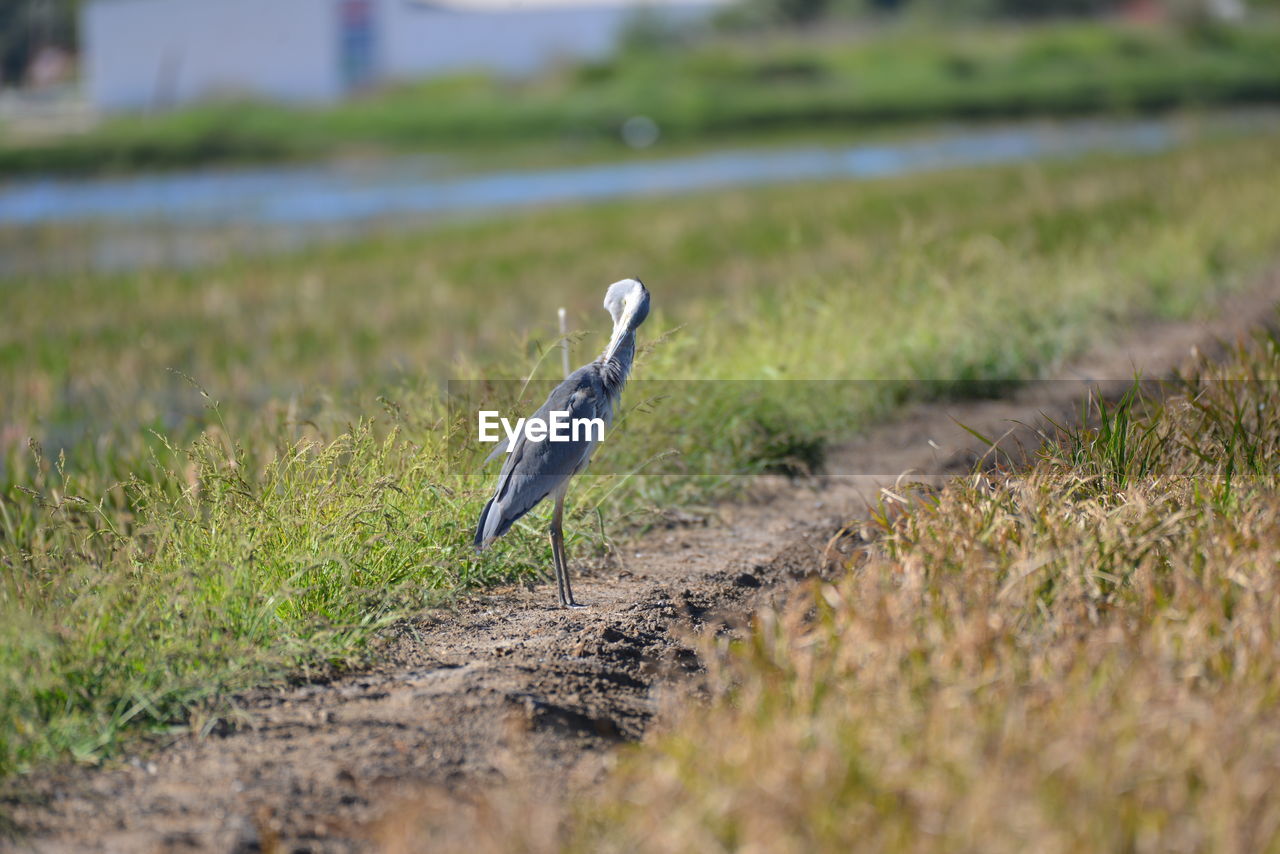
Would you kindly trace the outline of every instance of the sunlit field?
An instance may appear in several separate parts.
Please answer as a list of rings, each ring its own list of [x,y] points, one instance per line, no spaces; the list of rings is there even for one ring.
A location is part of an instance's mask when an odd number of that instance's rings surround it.
[[[740,850],[803,851],[1263,851],[1280,843],[1280,815],[1274,793],[1280,754],[1276,688],[1280,490],[1278,486],[1280,342],[1264,335],[1221,365],[1195,364],[1160,402],[1137,396],[1093,411],[1094,429],[1067,428],[1031,470],[964,478],[858,526],[865,536],[836,581],[812,585],[781,608],[764,610],[741,642],[706,641],[713,700],[684,708],[661,735],[626,755],[604,789],[567,812],[509,792],[483,809],[466,850],[699,852]]]
[[[361,660],[380,626],[427,603],[494,581],[534,577],[548,566],[540,515],[480,557],[469,546],[487,481],[461,475],[446,450],[443,385],[448,378],[555,376],[556,307],[568,307],[577,362],[593,356],[608,330],[599,302],[609,281],[638,274],[652,291],[655,313],[640,332],[639,379],[881,379],[877,394],[851,400],[794,397],[799,384],[775,383],[746,403],[716,389],[629,415],[601,452],[614,472],[644,471],[645,460],[674,449],[687,477],[585,476],[571,495],[573,549],[581,552],[645,523],[655,509],[681,506],[733,488],[733,480],[697,474],[768,471],[798,455],[815,462],[823,449],[912,397],[953,395],[960,379],[1003,385],[1036,376],[1140,319],[1211,311],[1216,297],[1254,282],[1280,249],[1280,136],[1259,134],[1147,158],[1115,158],[864,183],[831,183],[551,210],[193,271],[5,281],[0,334],[0,441],[4,490],[0,513],[0,772],[11,774],[56,757],[93,761],[115,751],[126,730],[210,725],[237,687]]]

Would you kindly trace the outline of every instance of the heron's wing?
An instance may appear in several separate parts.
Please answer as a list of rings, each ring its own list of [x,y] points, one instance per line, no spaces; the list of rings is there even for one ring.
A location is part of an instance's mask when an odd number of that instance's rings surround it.
[[[494,495],[482,513],[476,536],[476,545],[481,547],[507,531],[511,525],[559,487],[587,463],[596,443],[585,434],[565,441],[549,441],[529,442],[522,431],[517,438],[500,474]],[[571,423],[578,419],[605,418],[608,403],[603,399],[598,385],[578,372],[558,386],[533,416],[549,422],[552,411],[566,411]]]
[[[554,410],[558,411],[565,408],[561,403],[571,396],[573,390],[589,382],[587,375],[591,366],[583,366],[568,377],[553,390],[539,410],[532,417],[544,417]],[[502,438],[486,457],[480,467],[486,466],[500,455],[506,452],[511,442],[510,438]],[[517,442],[523,441],[523,431],[516,438]],[[502,470],[506,469],[506,463]]]

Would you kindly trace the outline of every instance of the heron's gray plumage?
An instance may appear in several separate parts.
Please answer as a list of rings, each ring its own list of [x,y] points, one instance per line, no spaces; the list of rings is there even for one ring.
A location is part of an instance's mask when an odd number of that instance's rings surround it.
[[[516,438],[514,449],[508,455],[501,471],[495,493],[482,512],[476,535],[475,545],[479,550],[504,534],[512,525],[569,478],[586,466],[594,449],[594,442],[584,440],[561,442],[529,442],[522,433]],[[612,416],[612,402],[598,372],[592,370],[594,363],[578,370],[555,388],[533,417],[549,421],[552,411],[568,411],[570,420],[601,418],[608,424]]]
[[[503,465],[494,494],[481,513],[475,536],[475,547],[481,551],[549,495],[557,494],[557,511],[552,530],[554,555],[558,533],[560,503],[570,478],[588,465],[597,443],[584,436],[572,441],[528,441],[522,430]],[[650,295],[639,280],[627,278],[610,286],[603,304],[613,317],[615,326],[609,344],[599,358],[574,372],[554,389],[533,417],[549,422],[552,411],[568,411],[571,424],[577,419],[601,419],[608,425],[630,372],[635,355],[635,329],[647,318]],[[562,570],[560,555],[557,559],[557,576],[559,581]],[[561,595],[563,603],[568,588],[566,579]],[[572,604],[572,596],[569,592],[566,604]]]

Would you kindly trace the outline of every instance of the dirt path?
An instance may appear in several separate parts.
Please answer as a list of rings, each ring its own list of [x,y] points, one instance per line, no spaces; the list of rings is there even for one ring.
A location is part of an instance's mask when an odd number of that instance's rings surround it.
[[[924,471],[939,475],[968,470],[978,444],[956,421],[990,435],[1004,435],[1014,421],[1036,424],[1044,413],[1069,418],[1094,380],[1124,386],[1138,367],[1148,377],[1169,372],[1194,346],[1206,351],[1276,317],[1280,275],[1272,275],[1251,292],[1228,300],[1218,320],[1150,325],[1060,374],[1061,381],[1037,383],[1009,399],[920,406],[833,455],[830,475],[799,484],[765,482],[753,503],[727,506],[708,524],[657,531],[625,546],[621,558],[578,568],[575,590],[588,609],[559,610],[549,587],[497,589],[403,628],[376,669],[323,684],[252,692],[241,698],[252,724],[227,735],[188,739],[103,772],[53,772],[30,779],[25,795],[6,804],[27,835],[9,846],[36,851],[348,851],[376,849],[380,821],[398,802],[425,789],[456,793],[501,783],[538,786],[550,796],[573,791],[599,777],[614,746],[640,737],[670,689],[699,664],[682,639],[722,618],[734,620],[819,567],[829,538],[901,471]],[[1034,445],[1034,430],[1023,426],[1008,439]]]

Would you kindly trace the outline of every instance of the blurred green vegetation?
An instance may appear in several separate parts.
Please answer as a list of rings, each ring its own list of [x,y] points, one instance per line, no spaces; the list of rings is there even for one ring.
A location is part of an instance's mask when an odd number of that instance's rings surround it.
[[[660,144],[740,139],[746,134],[838,128],[861,130],[906,122],[1162,110],[1182,106],[1275,103],[1280,97],[1280,25],[1258,21],[1247,26],[1131,27],[1095,22],[1027,26],[878,27],[837,31],[837,35],[775,33],[690,43],[655,32],[636,34],[631,48],[606,61],[567,66],[523,82],[474,75],[446,78],[393,88],[326,109],[303,109],[249,102],[207,104],[163,115],[115,118],[88,133],[42,142],[0,144],[0,175],[174,167],[202,163],[315,157],[348,151],[469,152],[485,149],[522,156],[528,148],[542,146],[569,158],[622,149],[619,127],[632,115],[649,115],[661,129]]]
[[[723,9],[716,18],[717,27],[725,30],[785,28],[810,26],[816,22],[856,21],[912,19],[929,22],[1020,21],[1067,20],[1074,19],[1170,21],[1181,24],[1202,25],[1225,21],[1238,21],[1251,16],[1273,14],[1280,9],[1278,0],[1120,0],[738,0]]]
[[[1004,384],[1032,378],[1138,319],[1208,310],[1217,295],[1251,282],[1280,247],[1280,146],[1275,133],[1213,142],[1145,159],[1121,157],[855,183],[836,182],[558,209],[406,235],[379,236],[287,257],[237,262],[210,270],[7,280],[0,326],[0,489],[0,775],[61,757],[98,762],[130,728],[210,727],[229,714],[229,694],[252,683],[358,662],[388,621],[476,585],[538,577],[548,566],[541,509],[481,556],[470,551],[472,527],[492,482],[448,451],[444,378],[555,376],[555,307],[569,306],[579,363],[601,347],[609,323],[599,304],[606,283],[638,273],[653,292],[655,312],[643,329],[636,379],[875,380],[833,397],[830,383],[757,382],[745,398],[736,383],[692,382],[682,395],[641,407],[643,384],[631,389],[626,414],[599,454],[612,472],[641,472],[654,456],[675,451],[662,476],[580,476],[570,497],[570,551],[579,556],[667,510],[722,494],[739,480],[704,473],[754,473],[805,460],[909,399],[957,394],[957,380]]]

